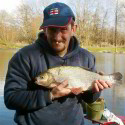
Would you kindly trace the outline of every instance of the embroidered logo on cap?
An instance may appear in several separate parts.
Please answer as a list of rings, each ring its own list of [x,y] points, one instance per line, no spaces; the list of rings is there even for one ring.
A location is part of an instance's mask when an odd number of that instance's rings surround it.
[[[58,8],[55,8],[51,9],[49,13],[50,15],[54,15],[59,14],[59,9]]]

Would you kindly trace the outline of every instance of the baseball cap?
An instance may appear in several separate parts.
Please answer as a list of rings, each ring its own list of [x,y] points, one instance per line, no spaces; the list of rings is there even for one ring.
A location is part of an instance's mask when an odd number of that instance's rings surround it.
[[[75,16],[73,12],[69,6],[64,3],[59,2],[55,2],[57,3],[54,3],[46,7],[43,12],[44,13],[44,17],[42,25],[41,24],[40,29],[42,29],[50,26],[57,27],[64,27],[73,19],[75,22]]]

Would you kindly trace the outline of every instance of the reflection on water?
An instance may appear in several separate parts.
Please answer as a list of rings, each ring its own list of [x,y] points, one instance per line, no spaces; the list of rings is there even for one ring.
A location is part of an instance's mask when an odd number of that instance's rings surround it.
[[[123,75],[123,85],[119,86],[115,86],[110,89],[105,90],[103,91],[101,96],[104,97],[106,104],[106,105],[110,111],[111,110],[114,113],[118,115],[124,115],[125,117],[125,106],[124,108],[125,102],[125,65],[124,67],[125,61],[125,54],[120,54],[102,53],[94,53],[94,54],[96,57],[96,65],[97,71],[102,71],[107,74],[109,74],[115,72],[121,72]],[[16,51],[17,50],[0,50],[0,60],[1,58],[0,65],[0,121],[1,125],[14,125],[13,119],[14,111],[13,111],[6,109],[6,108],[3,101],[3,90],[5,77],[7,70],[8,62],[12,56]],[[87,120],[86,121],[86,125],[92,123]]]
[[[106,73],[120,72],[124,75],[122,76],[125,76],[125,54],[119,54],[105,53],[96,53],[94,54],[96,57],[97,62],[96,60],[97,70],[102,71]],[[125,84],[125,77],[123,77],[123,81]]]
[[[0,80],[0,96],[3,96],[3,92],[4,84],[5,82]]]
[[[124,108],[125,102],[125,64],[124,66],[125,62],[125,54],[119,54],[103,53],[94,53],[96,57],[97,63],[96,61],[97,66],[97,70],[99,71],[103,71],[104,73],[109,74],[115,72],[121,72],[123,76],[123,78],[122,85],[116,85],[114,86],[110,89],[105,90],[102,92],[102,96],[104,97],[106,104],[108,108],[109,109],[114,113],[118,115],[124,115],[125,117],[125,106]]]
[[[15,124],[13,120],[14,115],[14,111],[6,109],[5,104],[4,106],[3,94],[3,90],[5,81],[5,77],[7,70],[8,62],[12,56],[16,51],[17,50],[0,50],[0,125],[15,125]]]

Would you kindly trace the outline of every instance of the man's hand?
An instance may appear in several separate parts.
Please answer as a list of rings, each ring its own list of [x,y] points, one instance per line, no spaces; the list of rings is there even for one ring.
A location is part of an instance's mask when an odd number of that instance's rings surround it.
[[[102,80],[95,80],[93,83],[92,87],[92,91],[95,92],[99,92],[105,89],[110,88],[111,88],[112,84],[104,81]]]
[[[68,82],[66,79],[65,81],[59,84],[58,86],[54,87],[50,93],[51,95],[51,99],[53,100],[57,98],[58,98],[69,95],[71,93],[71,89],[67,88],[68,84]]]
[[[110,88],[111,88],[112,84],[106,81],[100,80],[97,80],[93,81],[92,87],[92,91],[95,92],[99,92],[105,89]],[[104,73],[103,72],[99,72],[100,75],[104,75]]]
[[[81,87],[77,87],[79,88],[72,88],[71,91],[73,94],[78,95],[79,95],[79,94],[84,92],[84,89]]]

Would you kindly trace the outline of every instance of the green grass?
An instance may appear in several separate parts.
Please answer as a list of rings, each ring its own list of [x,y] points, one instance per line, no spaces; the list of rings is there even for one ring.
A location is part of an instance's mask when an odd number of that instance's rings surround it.
[[[125,47],[116,47],[118,48],[112,47],[84,47],[87,49],[92,52],[108,52],[115,53],[113,52],[125,53]]]
[[[15,42],[9,42],[11,43],[0,41],[0,48],[7,49],[15,49],[24,47],[24,46],[28,44],[25,43],[15,43],[17,42],[13,43]]]
[[[85,46],[83,47],[92,52],[107,52],[112,53],[116,52],[121,53],[125,53],[125,47],[117,47],[117,49],[114,47],[109,46],[111,47],[100,47],[94,46],[96,47],[87,46]],[[0,40],[0,48],[7,49],[16,49],[24,47],[25,46],[29,44],[23,43],[9,42],[10,43],[6,42]]]

